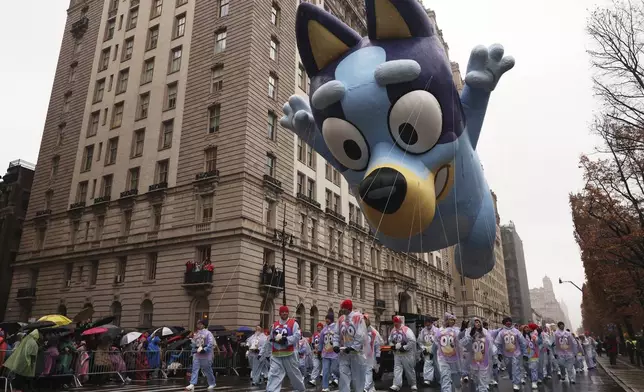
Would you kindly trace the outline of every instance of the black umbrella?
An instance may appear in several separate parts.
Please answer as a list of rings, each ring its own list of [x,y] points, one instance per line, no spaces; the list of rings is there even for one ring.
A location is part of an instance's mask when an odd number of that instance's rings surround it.
[[[108,324],[112,323],[115,319],[115,317],[114,316],[111,316],[103,318],[91,323],[91,328],[105,326]]]
[[[178,350],[182,348],[183,348],[184,345],[188,345],[190,342],[190,340],[188,339],[182,339],[175,342],[170,343],[167,347],[167,350],[172,351]]]
[[[86,307],[77,314],[72,320],[73,322],[78,323],[82,322],[82,321],[91,319],[91,318],[94,313],[94,311],[93,307]]]
[[[4,323],[0,323],[0,327],[4,332],[6,336],[12,335],[18,332],[21,328],[22,327],[20,323],[16,322],[2,322]]]
[[[57,325],[53,322],[47,321],[43,321],[41,322],[34,322],[22,327],[23,332],[24,331],[31,331],[37,329],[45,328],[54,326]]]
[[[220,325],[210,325],[209,327],[208,325],[208,330],[212,332],[214,332],[225,331],[226,330],[224,326]]]

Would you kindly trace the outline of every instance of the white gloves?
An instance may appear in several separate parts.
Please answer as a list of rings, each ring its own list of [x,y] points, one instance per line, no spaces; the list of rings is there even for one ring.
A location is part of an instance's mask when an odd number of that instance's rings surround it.
[[[277,342],[281,342],[282,338],[283,337],[281,333],[279,334],[277,334],[275,338],[276,343]]]
[[[197,349],[197,352],[200,353],[203,351],[203,347],[199,346]]]
[[[373,368],[373,370],[377,373],[378,373],[380,368],[380,364],[376,364]]]
[[[395,346],[396,350],[400,350],[401,348],[402,347],[400,342],[397,342]]]

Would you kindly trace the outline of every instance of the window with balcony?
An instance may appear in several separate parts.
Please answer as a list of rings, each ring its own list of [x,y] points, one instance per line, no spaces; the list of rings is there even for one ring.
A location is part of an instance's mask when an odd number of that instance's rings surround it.
[[[158,44],[159,34],[159,25],[156,25],[150,28],[149,28],[146,41],[146,50],[151,50],[156,48]]]
[[[134,7],[129,10],[128,18],[127,23],[127,30],[133,29],[137,26],[139,13],[139,9],[138,7]]]
[[[211,88],[210,92],[213,93],[220,92],[223,88],[223,73],[224,65],[218,65],[213,67],[211,71]]]
[[[166,97],[165,110],[168,110],[176,108],[177,102],[178,88],[178,84],[179,83],[175,82],[174,83],[168,84],[166,88]]]
[[[269,97],[275,99],[276,97],[277,83],[277,77],[272,74],[270,74],[268,78],[268,95]]]
[[[100,79],[96,81],[96,82],[93,99],[93,103],[97,103],[102,101],[104,95],[105,87],[105,78]]]
[[[279,7],[275,4],[273,4],[271,8],[271,24],[275,25],[273,26],[277,26],[279,25],[280,15],[280,11]]]
[[[228,15],[229,11],[229,0],[219,0],[219,17],[224,17]]]
[[[225,51],[226,47],[227,32],[225,29],[219,31],[215,33],[215,54],[221,53],[221,52]]]
[[[87,199],[88,187],[88,181],[83,181],[78,184],[75,202],[78,203],[85,203]]]
[[[109,138],[108,142],[106,154],[106,160],[105,165],[108,165],[116,163],[118,148],[118,143],[119,137],[115,137],[110,139]]]
[[[141,79],[141,85],[152,82],[154,74],[154,69],[155,61],[154,57],[148,59],[144,61],[143,69]]]
[[[275,178],[276,172],[276,167],[277,159],[274,154],[268,153],[267,152],[266,161],[266,174],[271,177]]]
[[[150,281],[155,280],[156,278],[158,255],[156,252],[154,252],[148,254],[146,266],[145,280]]]
[[[267,135],[268,139],[272,140],[276,140],[277,128],[277,118],[276,114],[272,111],[268,111],[267,122]]]
[[[160,145],[160,149],[164,149],[172,147],[172,142],[174,126],[174,119],[170,119],[162,123],[162,128]]]
[[[162,160],[157,162],[155,173],[155,183],[158,184],[163,183],[167,183],[168,181],[169,167],[169,160],[165,159],[167,160]]]
[[[137,168],[133,168],[129,169],[127,179],[127,184],[126,191],[137,190],[139,185],[140,171],[140,167],[135,167]]]
[[[173,30],[173,39],[175,39],[181,37],[185,34],[186,22],[186,14],[184,13],[182,14],[175,17],[175,18]]]
[[[141,129],[134,131],[133,136],[132,149],[131,153],[131,157],[137,157],[142,156],[143,152],[145,135],[145,129]]]
[[[217,164],[217,148],[215,147],[209,147],[211,148],[207,148],[204,152],[205,162],[205,171],[208,172],[212,172],[216,170]]]
[[[163,3],[163,0],[152,0],[151,12],[150,19],[155,18],[161,15]]]
[[[124,109],[124,101],[117,103],[114,106],[112,114],[111,124],[111,128],[117,128],[121,126],[122,124],[123,115]]]
[[[117,81],[116,94],[120,94],[126,92],[128,84],[129,78],[129,68],[128,68],[119,72],[118,78]]]
[[[220,122],[220,116],[221,108],[219,104],[210,107],[208,111],[208,133],[214,133],[219,130]]]
[[[170,59],[169,72],[167,73],[172,73],[177,72],[179,71],[181,67],[182,55],[182,46],[178,46],[180,47],[173,48],[171,51]]]
[[[148,117],[148,113],[150,100],[150,94],[151,93],[147,92],[140,95],[139,96],[138,103],[137,107],[136,120],[139,120],[144,119]]]
[[[101,53],[101,55],[99,61],[99,72],[107,69],[109,65],[111,48],[105,48]]]
[[[131,38],[126,39],[124,43],[124,47],[122,55],[123,56],[122,61],[126,61],[132,58],[134,45],[134,37],[129,37]]]
[[[90,171],[92,167],[92,165],[94,154],[94,145],[89,145],[91,146],[86,146],[83,153],[81,171],[82,172]]]
[[[109,198],[111,195],[112,191],[113,179],[113,175],[106,175],[102,177],[101,193],[101,197]]]
[[[278,57],[279,47],[279,43],[276,38],[271,38],[270,43],[270,45],[269,56],[271,60],[277,61]]]

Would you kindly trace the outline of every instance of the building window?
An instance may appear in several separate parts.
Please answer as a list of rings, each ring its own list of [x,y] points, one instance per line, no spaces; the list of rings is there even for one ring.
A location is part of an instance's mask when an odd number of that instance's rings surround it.
[[[101,215],[96,217],[96,223],[95,236],[94,240],[100,240],[102,237],[104,227],[105,219],[105,215]]]
[[[126,39],[124,43],[123,56],[122,61],[125,61],[130,60],[133,54],[134,41],[134,37],[133,37]]]
[[[134,28],[137,26],[138,20],[139,11],[138,7],[130,8],[129,12],[127,24],[127,29],[129,30]]]
[[[64,114],[68,113],[70,109],[71,93],[72,92],[70,92],[63,97],[63,106],[62,111]]]
[[[211,71],[211,91],[209,92],[214,93],[220,91],[223,89],[223,65],[219,65],[214,67],[213,67]]]
[[[215,50],[215,54],[223,52],[226,48],[226,44],[227,32],[226,30],[222,30],[215,33],[216,35]]]
[[[176,7],[178,7],[188,3],[188,0],[177,0],[176,3]]]
[[[133,134],[133,138],[131,156],[133,157],[137,157],[142,155],[143,153],[145,134],[145,129],[138,129],[140,130],[136,130]]]
[[[113,19],[107,22],[106,27],[105,36],[104,40],[106,41],[112,39],[114,35],[116,25],[116,21],[117,20]]]
[[[60,160],[60,156],[54,156],[52,159],[51,164],[50,175],[50,179],[52,180],[56,179],[58,172]]]
[[[275,76],[271,74],[268,78],[268,96],[274,99],[276,98],[277,80]]]
[[[209,120],[208,123],[208,132],[210,133],[214,133],[218,131],[219,130],[220,122],[220,109],[221,111],[220,105],[215,105],[208,109]]]
[[[272,60],[277,61],[279,48],[279,44],[275,38],[271,38],[269,56]]]
[[[198,246],[196,250],[197,252],[196,259],[199,263],[200,262],[210,261],[211,259],[212,250],[211,246]]]
[[[142,302],[140,311],[141,313],[140,326],[147,329],[152,328],[153,324],[153,305],[151,301],[146,299]]]
[[[71,65],[69,70],[68,81],[70,83],[72,83],[76,81],[77,69],[77,64],[75,63]]]
[[[205,163],[205,171],[207,172],[211,172],[216,170],[217,164],[217,149],[216,147],[212,147],[210,148],[209,148],[204,151]]]
[[[128,183],[126,190],[136,190],[138,189],[140,173],[140,168],[136,167],[138,168],[132,168],[128,170],[127,185]]]
[[[144,63],[142,75],[141,80],[141,84],[144,84],[152,82],[153,77],[154,73],[154,58],[149,58],[151,59],[147,59]]]
[[[74,41],[74,46],[73,50],[74,54],[79,54],[81,50],[82,46],[82,40],[83,39],[79,38]]]
[[[334,270],[330,268],[327,268],[327,291],[329,292],[333,292],[334,290]]]
[[[140,95],[139,97],[137,111],[137,115],[136,119],[138,120],[143,119],[148,117],[148,113],[150,100],[150,93],[148,92]]]
[[[99,125],[100,117],[100,111],[96,111],[90,114],[89,124],[87,132],[87,137],[95,136],[97,133]]]
[[[171,50],[169,73],[173,73],[179,71],[181,67],[182,53],[182,47],[180,46]]]
[[[325,208],[330,209],[332,208],[332,205],[333,193],[331,190],[327,189],[325,191]]]
[[[119,72],[117,83],[116,94],[118,94],[126,92],[129,78],[129,68],[123,70]]]
[[[119,45],[117,43],[115,46],[115,49],[113,53],[112,61],[116,61],[118,54],[119,49]]]
[[[162,206],[159,204],[157,204],[152,206],[152,231],[156,232],[160,230],[162,214]]]
[[[159,33],[159,25],[158,25],[151,27],[148,31],[148,33],[146,43],[146,50],[151,50],[156,48],[158,43]]]
[[[266,205],[266,226],[270,228],[274,228],[276,224],[276,214],[277,204],[275,201],[267,200]]]
[[[315,180],[309,178],[308,180],[307,178],[307,187],[306,194],[310,199],[315,200]]]
[[[173,32],[173,39],[181,37],[185,34],[186,20],[186,15],[185,13],[175,17],[175,20]]]
[[[276,163],[277,159],[273,154],[269,153],[267,153],[266,162],[266,174],[274,178],[275,178],[276,170]]]
[[[118,143],[119,137],[115,137],[108,140],[108,145],[106,155],[106,163],[104,164],[108,165],[116,163],[118,147]]]
[[[314,289],[318,289],[318,267],[316,264],[312,263],[310,265],[310,287]]]
[[[111,175],[105,175],[107,176],[103,176],[102,180],[101,193],[101,197],[105,197],[109,198],[110,197],[112,192],[113,176]]]
[[[307,157],[306,164],[311,168],[315,169],[315,163],[313,151],[312,147],[307,145]]]
[[[297,137],[297,156],[299,161],[303,163],[305,162],[305,145],[303,139],[299,137]]]
[[[111,48],[107,48],[102,51],[101,56],[99,62],[100,63],[99,68],[99,72],[107,69],[109,65]]]
[[[160,149],[170,148],[172,145],[172,141],[174,125],[174,119],[172,119],[162,123],[162,129],[161,142]]]
[[[341,213],[341,200],[339,195],[335,194],[334,193],[333,202],[333,208],[334,212],[339,213],[337,214]]]
[[[213,199],[212,195],[205,195],[201,197],[201,222],[204,223],[211,222],[213,215]]]
[[[176,108],[178,91],[178,86],[177,82],[169,84],[168,84],[166,88],[166,110],[172,109]]]
[[[305,184],[305,180],[306,176],[303,173],[299,172],[297,174],[297,194],[305,194],[304,188]]]
[[[91,171],[92,165],[94,154],[94,145],[90,145],[85,147],[83,154],[81,172]]]
[[[152,0],[151,13],[150,19],[155,18],[161,15],[162,10],[163,0]]]
[[[306,240],[307,230],[307,215],[305,214],[301,214],[300,225],[300,237],[303,242],[307,241]]]
[[[302,286],[305,285],[306,261],[299,259],[297,261],[297,284]]]
[[[105,78],[102,78],[96,82],[95,90],[94,92],[93,103],[96,103],[102,101],[104,95],[105,85]]]
[[[124,102],[120,102],[116,104],[115,103],[113,110],[111,124],[111,128],[116,128],[121,126],[122,122],[124,107]]]
[[[169,164],[169,160],[165,159],[167,160],[158,161],[157,164],[155,176],[155,183],[158,184],[163,183],[167,183],[168,181]]]
[[[220,0],[219,13],[219,17],[224,17],[228,15],[229,11],[229,0]]]
[[[125,236],[129,235],[131,227],[132,221],[132,210],[125,210],[123,213],[123,218],[122,235]]]
[[[89,278],[88,282],[89,286],[95,286],[97,282],[98,275],[99,269],[99,262],[98,260],[95,260],[91,261],[90,269]]]
[[[344,276],[343,272],[338,272],[337,281],[337,289],[338,294],[344,294]]]
[[[156,253],[150,253],[147,258],[146,275],[146,280],[155,280],[156,276],[157,266],[158,254]]]
[[[275,4],[273,4],[271,8],[271,22],[274,26],[278,26],[280,17],[280,11],[277,5]]]
[[[83,181],[79,183],[76,194],[76,203],[85,203],[87,199],[88,185],[88,181]]]
[[[299,63],[298,72],[298,87],[302,90],[306,92],[307,90],[307,85],[306,80],[307,82],[307,77],[306,72],[303,65]]]
[[[275,113],[271,111],[268,112],[267,121],[267,137],[271,140],[276,140],[276,135],[277,117]]]

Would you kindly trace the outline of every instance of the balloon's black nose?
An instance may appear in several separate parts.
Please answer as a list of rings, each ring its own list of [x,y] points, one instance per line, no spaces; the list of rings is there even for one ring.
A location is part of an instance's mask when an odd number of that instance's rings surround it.
[[[403,174],[392,168],[384,167],[376,169],[372,172],[360,183],[359,188],[360,199],[370,207],[382,213],[389,214],[395,213],[402,205],[405,199],[407,188],[406,180]]]

